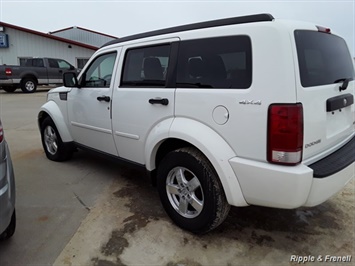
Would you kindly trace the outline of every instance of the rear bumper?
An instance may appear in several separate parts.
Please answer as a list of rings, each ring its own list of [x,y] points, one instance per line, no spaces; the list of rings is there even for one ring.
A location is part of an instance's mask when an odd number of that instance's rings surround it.
[[[14,84],[13,79],[0,79],[0,87],[3,86],[9,86]]]
[[[310,165],[309,167],[313,169],[313,176],[316,178],[322,178],[330,176],[340,171],[355,162],[355,136],[349,142],[335,152],[326,157],[321,160]]]
[[[243,195],[247,203],[251,205],[290,209],[299,207],[305,204],[309,196],[311,190],[313,178],[313,170],[304,165],[300,165],[289,167],[254,161],[235,157],[229,161],[239,182]]]
[[[14,173],[11,159],[8,148],[6,142],[2,143],[4,151],[5,151],[0,158],[0,234],[7,228],[10,223],[11,219],[15,206],[15,186]]]
[[[324,202],[330,197],[338,192],[343,189],[344,186],[355,176],[354,171],[355,173],[355,163],[352,164],[345,168],[339,172],[325,178],[313,178],[312,183],[311,189],[307,200],[303,206],[315,206]]]
[[[21,79],[17,78],[18,79],[4,78],[0,78],[0,87],[7,87],[11,86],[18,85],[21,83]]]
[[[229,161],[239,182],[244,197],[248,204],[280,208],[295,208],[303,206],[314,206],[322,203],[341,190],[355,175],[354,148],[353,150],[354,138],[347,145],[320,161],[310,166],[301,164],[296,166],[284,166],[249,160],[236,157]]]

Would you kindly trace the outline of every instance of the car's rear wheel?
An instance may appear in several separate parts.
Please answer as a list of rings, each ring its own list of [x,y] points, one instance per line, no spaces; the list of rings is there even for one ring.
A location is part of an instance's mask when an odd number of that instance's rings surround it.
[[[37,87],[37,83],[35,79],[31,78],[23,78],[21,82],[21,90],[25,93],[32,93],[36,91]]]
[[[10,223],[4,232],[0,234],[0,241],[6,240],[13,236],[15,232],[16,226],[16,214],[15,210],[14,210],[12,215]]]
[[[225,196],[223,188],[218,177],[209,161],[201,152],[194,148],[182,148],[171,152],[163,159],[159,165],[157,175],[157,183],[160,197],[164,208],[170,217],[178,226],[182,228],[198,234],[205,233],[213,229],[223,222],[227,216],[230,208]]]
[[[73,151],[69,144],[63,142],[56,127],[54,123],[50,117],[46,117],[41,125],[41,138],[43,147],[45,152],[48,159],[55,161],[64,161],[70,159],[72,155]]]

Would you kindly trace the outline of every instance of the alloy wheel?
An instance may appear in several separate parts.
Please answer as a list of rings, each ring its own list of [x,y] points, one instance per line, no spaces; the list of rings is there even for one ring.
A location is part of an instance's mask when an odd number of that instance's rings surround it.
[[[58,149],[58,143],[57,136],[55,131],[51,126],[47,126],[44,131],[44,140],[47,151],[52,155],[54,155],[57,153]]]
[[[169,201],[173,208],[182,216],[186,218],[194,218],[198,216],[201,212],[203,208],[204,204],[204,196],[200,181],[191,171],[186,168],[182,167],[175,167],[170,171],[166,180],[166,190]]]

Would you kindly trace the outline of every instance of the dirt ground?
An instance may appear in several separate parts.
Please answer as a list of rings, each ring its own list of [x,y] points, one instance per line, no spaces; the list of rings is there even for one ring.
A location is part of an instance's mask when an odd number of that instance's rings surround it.
[[[117,173],[117,176],[88,215],[77,232],[53,265],[93,265],[97,266],[122,265],[166,265],[170,266],[193,265],[295,265],[299,264],[299,260],[314,259],[316,264],[323,265],[335,265],[334,261],[325,261],[325,256],[352,256],[351,260],[340,264],[354,265],[354,187],[354,179],[349,183],[345,189],[330,200],[317,207],[292,210],[286,210],[258,207],[232,208],[226,221],[216,230],[202,236],[193,235],[176,227],[169,219],[162,209],[156,190],[150,186],[148,180],[144,178],[144,174],[128,168],[117,168],[111,165],[113,173]],[[103,167],[99,162],[95,167]]]

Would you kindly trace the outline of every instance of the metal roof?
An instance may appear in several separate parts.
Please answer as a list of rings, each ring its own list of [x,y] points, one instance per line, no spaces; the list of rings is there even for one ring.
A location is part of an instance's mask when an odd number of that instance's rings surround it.
[[[55,40],[69,44],[75,45],[81,47],[94,50],[97,50],[99,47],[82,43],[59,37],[49,34],[44,33],[29,29],[25,28],[10,24],[0,21],[0,26],[4,26],[6,31],[6,27],[25,32],[32,34],[50,39]]]
[[[48,33],[50,34],[54,34],[59,33],[65,31],[71,30],[73,29],[77,29],[92,33],[103,36],[117,39],[119,38],[115,36],[113,36],[99,32],[88,29],[81,27],[75,26],[71,26],[73,27],[63,28],[65,29],[61,29],[54,31]]]
[[[72,27],[71,27],[59,30],[53,32],[49,32],[50,35],[52,35],[63,38],[68,39],[89,45],[91,45],[99,47],[108,42],[119,38],[112,36],[94,31],[79,27],[75,26],[74,26]]]

